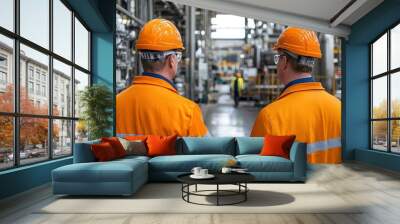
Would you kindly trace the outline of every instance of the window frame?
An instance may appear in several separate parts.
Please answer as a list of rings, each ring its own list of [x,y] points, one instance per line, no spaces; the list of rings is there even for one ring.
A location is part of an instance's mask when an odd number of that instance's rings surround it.
[[[53,0],[48,0],[49,6],[49,45],[48,49],[27,39],[20,35],[20,0],[13,0],[14,19],[14,30],[12,31],[0,26],[0,34],[13,40],[14,49],[13,50],[13,62],[11,71],[14,79],[14,99],[13,112],[4,112],[0,111],[0,116],[11,116],[13,119],[13,153],[14,157],[13,166],[10,167],[0,168],[0,172],[21,167],[45,162],[51,160],[73,156],[75,137],[75,124],[80,118],[75,116],[75,109],[73,106],[70,116],[59,116],[53,115],[53,58],[64,64],[71,66],[71,88],[72,95],[71,104],[74,105],[75,101],[75,90],[74,86],[75,78],[75,68],[89,76],[88,86],[92,86],[91,51],[92,48],[91,43],[92,31],[80,16],[72,8],[65,0],[58,0],[67,8],[71,11],[71,16],[70,20],[71,24],[71,59],[67,59],[53,51],[53,20]],[[48,81],[45,88],[47,92],[46,95],[48,98],[48,111],[46,115],[21,113],[20,108],[20,69],[21,62],[20,59],[20,43],[48,56],[49,61],[48,66]],[[48,131],[47,142],[49,143],[47,147],[48,153],[48,157],[40,161],[31,163],[21,164],[20,157],[20,119],[25,117],[30,118],[43,118],[47,119],[48,125]],[[71,121],[71,154],[54,157],[53,137],[53,121],[64,120]],[[88,46],[88,70],[75,63],[75,28],[74,21],[75,17],[81,23],[88,32],[89,37]],[[36,68],[33,72],[33,81],[35,86],[36,74]],[[26,75],[27,81],[30,80],[30,75],[28,71]],[[40,71],[38,83],[42,83]]]
[[[391,69],[391,33],[392,29],[399,25],[400,27],[400,21],[397,21],[380,34],[368,44],[369,48],[369,111],[369,129],[370,133],[369,136],[369,140],[370,150],[388,153],[395,154],[400,154],[400,152],[396,152],[392,151],[392,121],[400,121],[400,117],[393,117],[392,114],[391,83],[392,75],[394,75],[400,71],[400,67]],[[387,113],[386,118],[373,118],[373,81],[382,77],[386,77],[387,95],[387,103],[386,107]],[[387,36],[387,64],[386,71],[382,73],[374,75],[373,72],[373,44],[386,34]],[[374,148],[373,123],[377,121],[386,121],[387,130],[386,131],[387,138],[386,139],[386,151],[381,150]]]

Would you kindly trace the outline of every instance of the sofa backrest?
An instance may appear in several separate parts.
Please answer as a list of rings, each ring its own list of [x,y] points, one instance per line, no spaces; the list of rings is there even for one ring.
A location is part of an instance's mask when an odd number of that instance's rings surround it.
[[[235,155],[235,138],[231,137],[184,137],[179,141],[177,141],[177,154],[187,154],[191,155],[200,154],[220,154]]]
[[[258,154],[260,153],[263,146],[264,140],[264,138],[262,137],[236,137],[236,155],[251,154]]]
[[[79,143],[75,143],[73,157],[73,163],[77,163],[94,162],[96,161],[94,155],[91,150],[91,145],[100,143],[100,140],[92,140],[94,141],[90,141]]]

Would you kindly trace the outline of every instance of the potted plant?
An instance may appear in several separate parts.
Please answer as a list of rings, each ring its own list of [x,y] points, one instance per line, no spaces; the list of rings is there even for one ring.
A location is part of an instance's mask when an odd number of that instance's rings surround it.
[[[95,84],[85,88],[80,94],[80,100],[79,105],[82,110],[82,115],[81,117],[82,121],[79,121],[80,127],[84,124],[87,128],[88,136],[89,140],[97,139],[102,137],[111,136],[109,131],[112,126],[112,122],[111,118],[113,113],[112,111],[113,105],[113,95],[109,88],[104,85],[100,84]]]

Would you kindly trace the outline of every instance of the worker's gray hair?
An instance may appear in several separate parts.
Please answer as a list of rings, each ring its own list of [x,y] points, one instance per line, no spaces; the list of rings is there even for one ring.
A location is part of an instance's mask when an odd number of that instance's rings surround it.
[[[157,71],[162,69],[164,65],[166,57],[168,54],[165,53],[167,52],[153,51],[140,51],[139,53],[142,64],[143,69],[146,71]]]
[[[284,51],[284,52],[288,57],[291,60],[289,60],[293,68],[296,72],[303,72],[308,73],[312,72],[312,70],[315,64],[316,60],[316,58],[298,55],[288,51]]]

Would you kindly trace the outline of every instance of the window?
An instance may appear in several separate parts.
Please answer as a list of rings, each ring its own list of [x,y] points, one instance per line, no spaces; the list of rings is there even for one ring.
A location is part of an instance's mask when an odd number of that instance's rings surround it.
[[[28,84],[28,90],[29,94],[33,94],[34,92],[34,83],[31,81],[29,81]]]
[[[75,63],[88,70],[89,68],[89,33],[87,30],[77,18],[75,18]]]
[[[53,96],[53,103],[53,114],[55,115],[60,114],[60,106],[63,106],[63,104],[54,105],[55,104],[60,103],[58,102],[59,92],[61,95],[60,99],[62,103],[64,103],[64,96],[67,96],[69,101],[71,101],[71,102],[68,102],[69,107],[67,107],[66,112],[66,114],[62,114],[62,116],[68,116],[68,117],[72,116],[72,109],[70,105],[72,105],[72,89],[65,89],[64,87],[65,83],[70,83],[68,84],[72,85],[72,70],[71,66],[69,66],[55,59],[53,61],[54,70],[54,74],[53,79],[54,77],[53,86],[53,90],[55,94]]]
[[[0,170],[9,169],[25,165],[72,155],[75,136],[79,135],[79,139],[87,139],[86,125],[76,126],[79,119],[79,113],[74,113],[76,102],[79,98],[79,93],[84,86],[90,85],[90,32],[82,21],[78,18],[65,1],[59,0],[0,0],[0,56],[0,83],[6,83],[7,88],[0,88]],[[19,3],[18,12],[14,14],[14,2]],[[19,81],[19,86],[15,89],[15,76]],[[15,94],[14,90],[19,90],[19,94]],[[19,131],[14,133],[15,126]],[[80,87],[77,91],[73,86]],[[18,74],[13,71],[17,68]],[[14,21],[20,22],[14,25]],[[20,59],[16,62],[14,58]]]
[[[49,11],[49,0],[34,0],[36,1],[28,0],[20,0],[20,32],[22,36],[43,47],[47,49],[49,48],[49,13],[44,13]]]
[[[400,86],[400,25],[398,25],[391,29],[390,29],[370,45],[371,59],[371,145],[371,149],[395,153],[400,153],[400,94],[397,87]]]
[[[36,95],[40,95],[40,84],[36,84]]]
[[[37,81],[40,81],[40,70],[36,69],[36,76],[35,76]]]
[[[14,110],[14,77],[13,79],[14,73],[11,64],[13,56],[14,46],[13,40],[0,33],[0,47],[1,45],[0,52],[1,52],[0,57],[0,77],[1,75],[0,82],[1,82],[0,87],[0,113],[5,112],[12,113]],[[1,0],[0,7],[2,7],[4,2]],[[4,15],[0,15],[0,21],[1,21]],[[7,59],[11,59],[10,60],[6,62]],[[0,10],[3,11],[3,9]],[[1,134],[0,137],[1,140]],[[0,162],[1,165],[1,159]]]
[[[0,84],[2,85],[6,85],[7,83],[7,74],[3,71],[0,70]]]
[[[14,131],[13,117],[11,116],[6,116],[0,115],[0,125],[1,123],[0,134],[1,138],[0,139],[0,170],[3,169],[9,168],[14,166],[14,143],[13,138],[14,140],[14,136],[13,129]]]
[[[72,124],[71,120],[65,120],[55,119],[57,120],[53,120],[53,144],[54,148],[53,153],[53,157],[58,157],[62,156],[69,155],[72,153]]]
[[[72,17],[72,12],[59,0],[53,0],[53,30],[54,52],[67,59],[72,60],[71,55],[72,41],[71,43],[72,35],[72,25],[71,21]]]
[[[5,68],[7,68],[7,56],[2,54],[0,54],[0,67]]]
[[[14,29],[13,16],[14,18],[14,0],[1,0],[0,3],[0,7],[1,11],[0,16],[0,26],[11,31],[15,30]]]
[[[80,100],[80,95],[83,90],[89,85],[89,74],[84,73],[78,70],[75,70],[75,117],[79,117],[81,113]]]
[[[33,67],[31,66],[29,66],[29,71],[28,72],[30,81],[31,80],[35,79],[34,78],[34,74]]]
[[[43,86],[42,84],[42,89],[41,93],[42,91],[42,96],[46,97],[46,86]]]

